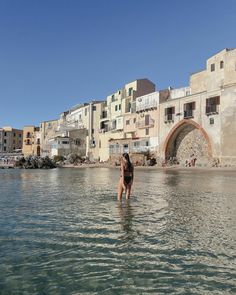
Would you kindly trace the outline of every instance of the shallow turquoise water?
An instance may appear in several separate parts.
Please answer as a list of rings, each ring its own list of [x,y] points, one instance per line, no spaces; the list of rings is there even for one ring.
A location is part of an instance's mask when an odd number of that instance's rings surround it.
[[[99,168],[81,169],[28,170],[0,170],[0,294],[216,294],[235,294],[236,290],[236,173],[219,171],[202,172],[197,170],[193,172],[187,171],[170,171],[136,170],[133,196],[130,201],[119,204],[116,200],[116,189],[119,173],[118,169]]]

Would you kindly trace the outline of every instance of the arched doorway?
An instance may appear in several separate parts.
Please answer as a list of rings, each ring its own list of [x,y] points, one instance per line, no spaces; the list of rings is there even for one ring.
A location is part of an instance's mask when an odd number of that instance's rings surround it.
[[[182,165],[186,165],[192,161],[192,163],[195,163],[191,160],[195,159],[196,163],[204,165],[209,163],[209,162],[212,157],[211,146],[209,138],[207,134],[201,126],[195,122],[191,120],[183,120],[177,124],[171,131],[167,137],[164,147],[165,154],[166,160],[175,158],[177,162]]]

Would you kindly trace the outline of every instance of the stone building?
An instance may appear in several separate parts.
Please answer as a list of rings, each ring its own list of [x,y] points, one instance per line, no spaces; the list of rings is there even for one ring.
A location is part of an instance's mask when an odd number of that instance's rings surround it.
[[[101,111],[102,101],[97,101],[93,100],[89,103],[86,103],[77,105],[71,108],[69,111],[62,113],[58,122],[58,125],[54,140],[52,142],[53,148],[52,155],[67,155],[70,153],[75,153],[82,157],[87,157],[91,160],[98,160],[99,156],[99,123]]]
[[[56,133],[58,129],[58,120],[51,120],[47,121],[41,122],[40,126],[41,144],[41,156],[43,157],[47,156],[51,157],[52,143],[52,142],[56,136]]]
[[[125,152],[127,149],[127,144],[122,142],[126,139],[126,135],[124,131],[124,123],[125,117],[135,113],[135,106],[136,98],[146,94],[151,93],[155,91],[155,86],[152,82],[147,79],[139,79],[127,84],[123,88],[112,94],[107,97],[106,103],[102,106],[102,110],[99,129],[100,130],[99,143],[99,157],[101,161],[107,161],[112,153],[114,154],[113,146],[119,145]]]
[[[0,129],[0,152],[3,153],[10,153],[17,152],[22,150],[22,143],[23,131],[18,129],[15,129],[9,126],[1,128]]]
[[[22,152],[24,156],[28,156],[33,155],[40,156],[41,154],[41,146],[40,142],[41,138],[40,129],[39,127],[31,126],[25,126],[23,129],[23,145]]]
[[[236,97],[236,49],[225,49],[215,55],[207,60],[205,69],[190,76],[190,86],[174,90],[170,88],[170,94],[164,102],[160,104],[160,120],[159,140],[160,144],[159,155],[162,160],[171,161],[175,161],[183,165],[197,165],[201,166],[214,165],[221,165],[236,166]]]
[[[118,161],[117,155],[127,152],[131,155],[132,159],[142,164],[145,160],[144,155],[149,156],[156,155],[158,147],[158,116],[159,96],[159,92],[152,92],[154,93],[147,94],[143,96],[137,97],[135,102],[133,106],[132,112],[126,113],[123,117],[123,126],[124,138],[117,140],[111,140],[109,145],[110,159],[111,162]]]

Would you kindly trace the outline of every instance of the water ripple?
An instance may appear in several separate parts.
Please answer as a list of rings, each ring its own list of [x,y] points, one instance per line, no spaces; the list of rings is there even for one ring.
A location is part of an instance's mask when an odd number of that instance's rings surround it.
[[[233,294],[236,290],[236,255],[235,251],[236,233],[236,211],[235,188],[232,184],[235,177],[234,173],[223,174],[216,172],[190,174],[183,171],[135,171],[135,182],[132,200],[118,204],[116,200],[116,189],[119,171],[115,169],[61,169],[37,171],[10,170],[0,171],[1,204],[0,213],[0,294],[176,294]]]

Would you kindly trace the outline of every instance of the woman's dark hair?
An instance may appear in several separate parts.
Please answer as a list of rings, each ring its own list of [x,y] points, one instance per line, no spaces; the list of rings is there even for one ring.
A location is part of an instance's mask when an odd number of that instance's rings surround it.
[[[127,153],[123,153],[123,155],[122,156],[126,159],[127,163],[127,167],[130,171],[132,168],[132,163],[130,161],[129,154]]]

